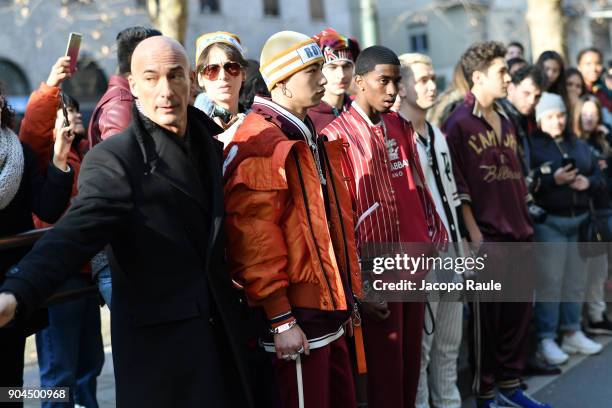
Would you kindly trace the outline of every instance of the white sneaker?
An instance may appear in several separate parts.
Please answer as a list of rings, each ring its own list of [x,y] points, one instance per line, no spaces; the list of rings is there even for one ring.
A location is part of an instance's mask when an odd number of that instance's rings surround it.
[[[568,354],[561,350],[555,340],[550,338],[541,340],[538,346],[538,357],[547,363],[551,365],[557,365],[565,363],[569,358]]]
[[[573,354],[581,354],[590,355],[599,353],[602,349],[602,345],[586,337],[582,331],[577,331],[570,335],[565,335],[563,338],[562,348],[566,353]]]

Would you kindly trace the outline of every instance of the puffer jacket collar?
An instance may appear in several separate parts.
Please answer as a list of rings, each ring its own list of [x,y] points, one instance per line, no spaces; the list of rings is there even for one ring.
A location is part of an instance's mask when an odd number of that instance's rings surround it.
[[[297,142],[308,142],[312,138],[316,139],[316,132],[312,121],[306,116],[304,122],[290,112],[268,98],[256,96],[252,108],[243,125],[246,129],[251,122],[257,122],[253,117],[259,117],[276,126],[281,132],[265,132],[265,135],[258,132],[249,135],[244,138],[238,135],[242,131],[239,129],[232,142],[225,148],[225,161],[223,167],[223,174],[225,182],[229,179],[238,165],[246,159],[252,157],[272,157],[279,148],[279,143],[284,142],[281,149],[286,152]]]
[[[291,140],[296,140],[307,141],[316,139],[316,132],[313,123],[307,115],[304,122],[290,112],[270,99],[258,96],[256,96],[252,107],[252,111],[261,115],[280,128],[283,133]]]

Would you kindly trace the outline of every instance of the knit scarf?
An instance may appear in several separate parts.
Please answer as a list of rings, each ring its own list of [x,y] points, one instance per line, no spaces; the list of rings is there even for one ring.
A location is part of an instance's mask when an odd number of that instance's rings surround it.
[[[0,211],[8,206],[17,194],[21,181],[24,169],[24,156],[21,144],[17,136],[13,131],[7,128],[0,128]]]

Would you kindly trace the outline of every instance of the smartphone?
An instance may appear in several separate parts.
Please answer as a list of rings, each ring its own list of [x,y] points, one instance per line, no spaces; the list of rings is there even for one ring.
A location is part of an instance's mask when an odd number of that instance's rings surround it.
[[[75,72],[78,57],[79,53],[82,36],[81,33],[71,32],[69,36],[66,52],[66,56],[71,56],[70,69],[71,74]]]
[[[574,158],[568,157],[564,157],[562,160],[562,167],[566,167],[567,165],[571,165],[571,167],[569,170],[569,171],[573,170],[576,166],[576,162]]]

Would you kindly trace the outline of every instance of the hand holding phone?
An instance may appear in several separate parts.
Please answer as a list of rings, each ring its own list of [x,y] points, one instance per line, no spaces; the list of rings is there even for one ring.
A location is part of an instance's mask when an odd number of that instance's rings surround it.
[[[56,62],[51,69],[50,73],[46,82],[48,86],[53,87],[59,87],[61,83],[70,77],[70,58],[66,56],[61,56]]]
[[[576,167],[575,159],[568,157],[563,157],[561,165],[553,174],[555,181],[557,185],[564,185],[572,183],[576,177],[578,170]]]
[[[71,32],[69,38],[66,51],[66,56],[70,56],[70,72],[72,75],[75,71],[79,53],[82,36],[81,33]]]
[[[569,171],[573,170],[576,166],[576,162],[574,158],[568,157],[563,157],[562,162],[562,167],[567,167],[568,165],[572,166],[568,169],[565,170]]]

